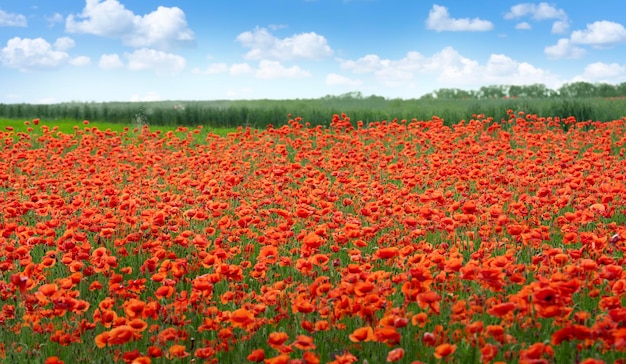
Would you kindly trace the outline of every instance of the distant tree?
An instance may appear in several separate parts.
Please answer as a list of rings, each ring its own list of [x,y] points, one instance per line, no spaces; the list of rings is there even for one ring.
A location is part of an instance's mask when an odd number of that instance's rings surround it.
[[[558,91],[560,96],[565,97],[589,97],[594,96],[595,92],[595,87],[592,83],[581,81],[571,83],[567,83],[560,87]]]
[[[353,92],[349,92],[339,95],[338,98],[343,99],[362,99],[363,97],[362,93],[359,91],[351,91]]]
[[[433,98],[442,99],[467,99],[474,98],[474,93],[475,92],[456,88],[442,88],[435,91],[431,94]]]
[[[524,93],[523,87],[519,85],[511,85],[508,90],[508,96],[514,98],[518,98],[526,96]]]
[[[459,89],[457,92],[457,99],[471,99],[476,97],[475,95],[475,91],[471,90],[463,90]]]
[[[385,100],[385,98],[383,96],[371,95],[365,98],[367,101],[374,102],[384,102]]]
[[[433,92],[435,98],[440,99],[455,99],[456,95],[457,89],[451,88],[442,88]]]
[[[508,95],[509,86],[501,85],[491,85],[487,86],[483,86],[478,90],[477,97],[481,99],[499,99],[504,97]]]
[[[548,95],[548,88],[543,84],[542,84],[536,83],[538,84],[525,85],[524,87],[526,94],[527,97],[536,98],[540,98],[547,97]]]
[[[435,95],[434,92],[430,92],[423,95],[418,99],[421,100],[433,100],[435,99]]]
[[[619,94],[617,86],[615,85],[610,84],[606,83],[597,83],[599,84],[595,84],[595,86],[596,96],[603,97],[614,97],[619,96]]]

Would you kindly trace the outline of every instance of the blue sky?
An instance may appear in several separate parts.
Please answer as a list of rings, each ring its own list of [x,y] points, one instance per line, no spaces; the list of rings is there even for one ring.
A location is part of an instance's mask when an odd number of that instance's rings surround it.
[[[555,89],[568,82],[578,81],[620,83],[626,81],[626,3],[622,0],[537,2],[490,0],[478,2],[441,0],[433,2],[422,0],[233,0],[229,1],[59,0],[0,0],[0,103],[49,103],[69,101],[119,101],[312,98],[355,91],[392,98],[415,98],[440,88],[477,89],[484,85],[541,83]]]

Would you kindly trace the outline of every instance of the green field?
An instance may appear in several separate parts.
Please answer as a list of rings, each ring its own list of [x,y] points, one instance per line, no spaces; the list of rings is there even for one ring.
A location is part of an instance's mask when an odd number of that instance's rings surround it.
[[[7,127],[12,128],[15,133],[25,133],[29,131],[29,128],[38,129],[42,126],[46,126],[50,129],[65,134],[69,134],[74,133],[76,129],[92,128],[96,128],[102,131],[111,131],[119,133],[131,132],[141,127],[137,124],[134,125],[130,123],[125,124],[100,121],[90,121],[86,123],[83,121],[68,119],[52,120],[39,120],[38,125],[35,125],[32,120],[12,119],[0,118],[0,129],[7,131]],[[231,133],[237,132],[238,128],[234,127],[211,127],[209,128],[201,128],[197,134],[197,138],[205,138],[208,133],[212,133],[221,136],[225,136]],[[173,131],[186,131],[189,128],[170,125],[155,126],[151,129],[160,130],[164,132]]]
[[[198,125],[215,128],[236,128],[240,126],[263,129],[270,125],[277,127],[287,124],[291,118],[300,117],[305,124],[327,126],[333,115],[344,113],[350,115],[352,121],[362,121],[367,125],[373,122],[399,120],[428,120],[436,116],[449,126],[461,120],[469,120],[481,115],[487,115],[498,121],[506,119],[509,111],[522,111],[528,114],[547,115],[563,118],[573,116],[579,121],[611,121],[618,115],[624,115],[626,101],[625,97],[563,96],[547,98],[522,97],[516,98],[464,98],[388,99],[378,96],[363,96],[358,93],[314,99],[291,100],[187,101],[77,103],[65,103],[46,105],[18,104],[0,104],[0,118],[20,121],[38,118],[51,123],[57,120],[72,120],[79,122],[86,119],[92,122],[131,125],[144,122],[154,127],[194,127]]]

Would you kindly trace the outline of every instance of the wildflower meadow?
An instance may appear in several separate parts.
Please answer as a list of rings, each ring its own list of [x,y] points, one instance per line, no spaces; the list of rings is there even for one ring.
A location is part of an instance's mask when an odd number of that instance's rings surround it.
[[[2,127],[0,138],[0,361],[8,363],[338,363],[626,363],[626,216],[626,118],[596,122],[509,111],[505,119],[476,115],[467,120],[392,120],[367,123],[351,120],[348,115],[335,115],[326,125],[313,126],[296,117],[285,126],[260,128],[241,127],[221,136],[202,127],[161,130],[146,126],[121,130],[101,129],[86,121],[65,132],[37,118],[20,127]]]

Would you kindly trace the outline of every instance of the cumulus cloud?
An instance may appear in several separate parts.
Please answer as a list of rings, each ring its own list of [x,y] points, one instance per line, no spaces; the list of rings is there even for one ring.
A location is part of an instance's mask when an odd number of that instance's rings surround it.
[[[355,73],[369,73],[374,72],[380,69],[388,67],[392,61],[390,60],[385,60],[381,59],[378,55],[373,54],[369,54],[356,60],[346,60],[341,63],[341,68],[349,70]]]
[[[52,27],[56,24],[58,23],[62,23],[64,22],[64,18],[62,14],[58,13],[54,13],[52,16],[48,16],[44,18],[47,20],[49,26]]]
[[[551,5],[545,2],[537,4],[531,3],[522,3],[512,6],[509,12],[504,15],[505,19],[514,19],[526,16],[531,16],[532,19],[536,20],[559,19],[567,18],[567,15],[563,9],[558,9]]]
[[[413,85],[415,81],[428,76],[433,76],[442,86],[451,87],[474,87],[486,84],[524,84],[543,83],[549,87],[558,84],[558,78],[546,70],[536,67],[529,63],[517,61],[508,56],[501,54],[491,54],[486,63],[482,64],[476,60],[471,59],[462,55],[452,47],[446,47],[429,57],[416,52],[409,52],[405,57],[398,59],[383,59],[376,55],[368,55],[356,60],[343,60],[340,64],[342,69],[358,74],[371,74],[380,84],[390,87],[405,87]]]
[[[530,24],[527,22],[523,22],[516,24],[515,28],[521,30],[528,30],[532,28]]]
[[[518,67],[518,63],[514,61],[509,57],[505,55],[501,54],[492,54],[488,60],[486,66],[486,73],[496,77],[500,77],[505,76],[512,74],[516,72]]]
[[[138,71],[149,70],[159,74],[171,74],[180,72],[185,68],[186,62],[184,58],[178,55],[173,54],[151,49],[144,48],[125,55],[128,60],[127,68],[131,70]]]
[[[569,28],[570,25],[569,20],[560,20],[553,22],[552,26],[551,31],[554,34],[563,34],[567,32]]]
[[[58,38],[54,46],[44,39],[40,38],[31,39],[25,38],[15,37],[7,41],[6,45],[0,52],[0,63],[4,66],[10,68],[15,68],[23,71],[39,69],[53,69],[66,64],[69,59],[69,55],[65,52],[67,47],[74,44],[70,38]]]
[[[422,70],[431,73],[438,74],[438,80],[445,82],[455,82],[455,80],[466,82],[470,81],[472,78],[481,77],[479,67],[478,61],[464,57],[453,48],[448,46],[444,48],[439,52],[434,54],[431,58],[425,61]]]
[[[446,7],[434,4],[426,21],[426,25],[428,29],[434,30],[439,32],[444,31],[488,31],[493,29],[493,24],[489,21],[476,18],[471,19],[469,18],[461,18],[459,19],[451,18],[447,8]]]
[[[255,77],[264,79],[287,78],[298,78],[309,77],[311,74],[307,71],[302,69],[298,66],[284,67],[280,62],[271,60],[262,60],[259,62],[259,66],[255,73]]]
[[[203,70],[199,68],[195,68],[191,71],[196,74],[203,74],[210,75],[224,73],[228,72],[228,65],[225,63],[213,63]]]
[[[552,46],[548,46],[544,48],[544,52],[548,58],[553,59],[576,59],[580,58],[586,54],[586,50],[582,48],[576,46],[572,44],[570,40],[566,38],[563,38],[558,40],[557,44]]]
[[[553,85],[558,82],[557,78],[548,71],[536,67],[526,62],[520,62],[515,60],[508,56],[501,54],[491,54],[486,64],[481,66],[477,61],[466,58],[450,47],[447,47],[432,58],[439,58],[437,67],[433,70],[439,73],[439,80],[446,83],[458,85],[467,84],[526,84],[543,83],[549,85]]]
[[[89,57],[85,56],[79,56],[69,60],[69,63],[75,66],[82,67],[90,64],[91,60]]]
[[[360,79],[352,79],[348,77],[334,73],[331,73],[326,76],[325,84],[329,86],[358,86],[363,83]]]
[[[27,27],[27,20],[25,16],[20,14],[8,13],[0,9],[0,26],[23,27]]]
[[[582,77],[587,80],[595,82],[606,82],[615,83],[615,79],[623,79],[626,75],[626,67],[622,65],[615,63],[611,63],[609,64],[601,62],[597,62],[589,64],[585,67],[584,72]]]
[[[118,54],[103,54],[100,58],[98,65],[101,68],[105,70],[110,70],[119,69],[125,66],[124,65]]]
[[[622,24],[604,20],[592,23],[587,25],[586,29],[573,31],[569,38],[563,38],[558,40],[557,44],[545,47],[544,52],[549,59],[577,59],[583,57],[588,51],[577,45],[586,45],[598,49],[607,48],[620,43],[626,43],[626,30]],[[558,26],[556,21],[553,27]]]
[[[399,60],[381,59],[378,55],[372,54],[367,55],[356,60],[345,60],[341,62],[341,67],[356,73],[370,73],[382,70],[383,69],[391,68],[403,71],[413,71],[418,69],[425,59],[424,56],[417,52],[411,51],[403,58]]]
[[[135,48],[148,47],[162,49],[168,49],[178,45],[190,44],[194,39],[194,33],[189,29],[184,12],[180,8],[159,6],[156,10],[143,16],[137,15],[127,9],[118,0],[86,0],[86,5],[81,13],[69,15],[66,19],[66,31],[70,33],[82,33],[121,39],[124,44]]]
[[[505,19],[518,19],[524,17],[529,17],[533,20],[537,21],[550,20],[555,19],[552,28],[552,33],[558,34],[567,32],[570,24],[568,16],[564,10],[555,7],[545,2],[538,3],[540,4],[530,3],[522,3],[512,6],[509,11],[504,16]]]
[[[382,59],[378,55],[372,54],[367,55],[356,60],[343,60],[340,64],[341,68],[352,72],[356,74],[371,74],[383,85],[390,87],[396,87],[409,85],[413,79],[415,72],[423,70],[427,67],[428,60],[424,56],[417,52],[411,51],[404,57],[398,60]]]
[[[300,59],[319,60],[331,56],[333,52],[325,37],[313,32],[296,34],[290,37],[281,39],[274,36],[266,28],[257,28],[252,31],[247,31],[238,35],[236,39],[243,47],[250,49],[245,56],[246,59],[253,60],[269,59],[270,60],[287,60]]]
[[[230,66],[229,71],[231,75],[235,75],[235,76],[251,74],[254,72],[253,68],[247,63],[237,63],[239,64],[234,64]]]
[[[66,51],[74,47],[76,42],[72,39],[68,37],[61,37],[56,40],[54,44],[54,48],[60,51]]]
[[[389,87],[399,87],[405,85],[413,79],[415,73],[425,69],[427,61],[422,55],[417,52],[409,52],[405,57],[397,60],[384,59],[374,54],[370,54],[355,60],[341,60],[340,67],[345,70],[350,71],[356,74],[372,74],[378,82]]]
[[[573,31],[570,37],[572,42],[580,44],[590,45],[596,47],[605,47],[614,45],[614,44],[626,42],[626,30],[622,24],[610,21],[603,20],[588,24],[586,29]]]

